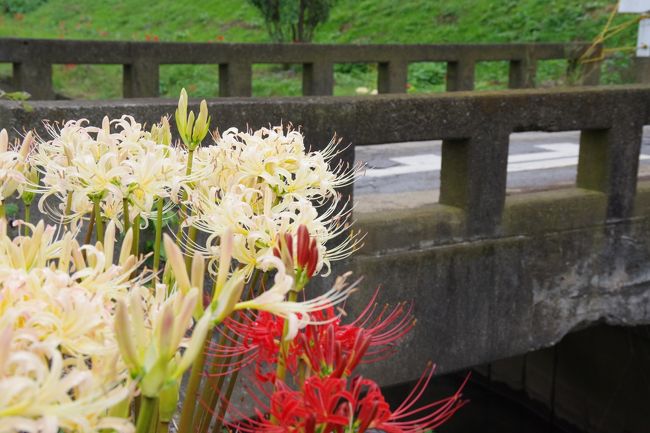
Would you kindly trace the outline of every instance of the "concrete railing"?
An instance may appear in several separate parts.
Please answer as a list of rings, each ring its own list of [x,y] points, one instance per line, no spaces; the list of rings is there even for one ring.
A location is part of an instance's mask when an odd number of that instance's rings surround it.
[[[303,126],[308,143],[317,148],[328,142],[334,132],[357,145],[443,139],[440,202],[417,210],[355,214],[360,229],[368,233],[364,248],[340,267],[351,268],[366,278],[350,309],[363,304],[375,287],[383,286],[381,301],[414,300],[418,325],[391,362],[376,365],[385,384],[414,379],[429,359],[437,362],[441,372],[485,363],[553,344],[574,329],[600,321],[630,325],[650,322],[650,182],[637,180],[643,126],[650,124],[650,87],[623,86],[548,90],[528,90],[412,96],[336,97],[210,100],[208,110],[219,126],[256,127],[290,121]],[[506,196],[508,140],[512,132],[581,130],[579,158],[575,186],[564,189]],[[104,115],[131,114],[150,124],[175,109],[175,101],[162,99],[138,99],[118,101],[33,101],[33,111],[24,111],[19,103],[0,102],[0,125],[10,129],[37,128],[42,132],[41,119],[59,120],[84,117],[97,124]],[[354,158],[354,145],[339,157],[350,163]]]
[[[302,64],[303,95],[332,95],[334,86],[334,63],[378,63],[378,77],[377,88],[379,93],[405,93],[408,75],[408,64],[418,62],[447,62],[447,91],[473,90],[476,63],[487,61],[509,61],[509,88],[534,88],[537,64],[540,60],[566,59],[568,69],[575,69],[579,60],[590,45],[582,43],[494,44],[403,45],[332,45],[310,44],[240,44],[170,43],[17,39],[1,38],[0,43],[0,62],[13,63],[13,80],[16,88],[27,91],[37,100],[53,99],[52,76],[52,64],[123,64],[123,94],[125,98],[159,96],[159,66],[167,64],[219,64],[219,96],[252,96],[252,65],[261,63]],[[583,84],[598,85],[600,73],[600,61],[588,61],[581,70]],[[600,49],[590,50],[590,58],[597,59],[600,54]]]

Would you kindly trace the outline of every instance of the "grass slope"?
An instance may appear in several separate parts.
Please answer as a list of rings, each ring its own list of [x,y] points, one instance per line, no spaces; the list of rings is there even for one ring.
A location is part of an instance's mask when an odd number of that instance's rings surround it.
[[[561,41],[592,40],[602,29],[615,0],[340,0],[332,11],[330,21],[317,31],[315,41],[327,43],[407,43]],[[49,0],[28,12],[0,14],[0,36],[80,39],[224,42],[269,42],[264,23],[256,10],[245,0],[150,1],[134,0]],[[56,90],[70,97],[111,98],[121,95],[120,66],[59,65],[55,67],[54,83]],[[214,96],[217,92],[217,66],[180,66],[161,67],[161,94],[174,96],[183,85],[195,96]],[[283,68],[277,65],[255,65],[253,93],[260,96],[301,94],[300,67]],[[358,86],[375,88],[376,65],[336,65],[336,94],[352,94]],[[410,92],[443,90],[446,65],[433,63],[413,64],[409,71]],[[507,66],[503,61],[477,65],[477,88],[501,88],[507,85]],[[609,82],[626,81],[625,72],[631,52],[621,52],[606,63],[605,80]],[[561,62],[544,62],[540,67],[540,81],[542,85],[562,80],[565,65]],[[629,47],[635,44],[636,24],[607,42],[610,47]],[[19,5],[33,3],[37,0],[4,0],[4,4]],[[0,65],[0,74],[9,74],[9,65]],[[614,23],[623,22],[631,17],[618,15]]]

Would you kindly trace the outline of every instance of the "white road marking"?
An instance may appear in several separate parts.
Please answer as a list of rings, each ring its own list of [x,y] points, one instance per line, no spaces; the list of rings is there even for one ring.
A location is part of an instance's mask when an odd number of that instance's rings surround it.
[[[508,172],[514,172],[538,170],[576,166],[578,162],[579,145],[572,143],[557,143],[553,144],[535,145],[534,147],[545,151],[521,154],[509,155],[508,160]],[[366,169],[365,177],[383,177],[431,171],[439,171],[441,167],[441,157],[431,153],[389,158],[401,165],[382,169]],[[641,154],[640,159],[645,160],[650,159],[650,155]]]

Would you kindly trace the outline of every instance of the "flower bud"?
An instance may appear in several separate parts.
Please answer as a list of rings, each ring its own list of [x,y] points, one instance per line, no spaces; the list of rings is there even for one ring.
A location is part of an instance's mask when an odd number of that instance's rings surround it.
[[[7,130],[3,128],[0,132],[0,152],[6,152],[8,149],[8,145],[9,143]]]
[[[237,270],[232,274],[230,278],[223,287],[219,294],[215,296],[211,303],[212,315],[215,323],[220,323],[231,314],[239,301],[244,287],[245,279],[245,272],[242,270]]]
[[[203,99],[200,104],[200,110],[197,118],[193,111],[187,112],[188,100],[187,92],[182,88],[177,109],[175,113],[175,117],[178,131],[183,143],[192,151],[201,144],[208,132],[211,118],[208,114],[207,102]]]
[[[319,261],[319,254],[318,245],[316,239],[311,238],[309,231],[305,225],[299,225],[296,237],[287,233],[279,236],[276,246],[273,251],[274,255],[283,262],[287,270],[295,279],[296,287],[296,291],[302,290],[307,283],[313,276]]]
[[[169,236],[165,234],[163,239],[166,255],[167,253],[168,263],[170,264],[174,278],[178,287],[181,292],[186,293],[191,287],[190,279],[187,273],[186,266],[180,249],[172,240]]]
[[[165,116],[161,118],[160,123],[153,125],[151,131],[151,137],[156,143],[166,145],[170,145],[172,141],[172,138],[170,126],[168,118]]]

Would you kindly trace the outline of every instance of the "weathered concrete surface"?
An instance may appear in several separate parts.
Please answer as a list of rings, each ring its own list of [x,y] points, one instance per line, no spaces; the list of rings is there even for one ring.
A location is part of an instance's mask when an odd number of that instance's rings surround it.
[[[397,383],[414,378],[430,359],[436,362],[441,373],[463,368],[553,345],[573,330],[599,322],[622,325],[650,323],[650,219],[646,213],[650,200],[650,183],[640,187],[637,205],[638,216],[626,221],[605,223],[605,199],[603,194],[576,189],[522,195],[507,199],[503,237],[461,242],[459,225],[443,206],[429,207],[405,217],[399,213],[385,214],[383,221],[376,215],[358,215],[358,226],[369,233],[367,245],[351,262],[349,267],[364,277],[363,290],[356,294],[353,307],[361,306],[377,286],[382,286],[380,301],[393,303],[405,299],[413,299],[418,322],[414,331],[390,361],[370,368],[371,374],[380,375],[385,383]]]

